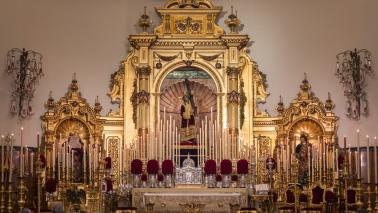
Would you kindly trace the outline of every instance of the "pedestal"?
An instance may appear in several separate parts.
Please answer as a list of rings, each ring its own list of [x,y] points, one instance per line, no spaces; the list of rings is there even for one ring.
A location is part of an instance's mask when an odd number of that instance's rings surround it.
[[[7,208],[9,213],[13,213],[12,197],[12,182],[9,182],[8,185],[8,191],[7,189],[8,195],[8,204]]]
[[[2,183],[1,185],[1,189],[0,193],[1,197],[0,206],[0,212],[5,212],[5,183]]]
[[[22,176],[19,177],[20,181],[20,184],[18,188],[19,198],[18,202],[19,208],[21,211],[24,208],[26,200],[25,202],[25,190],[26,188],[24,184],[24,177]]]

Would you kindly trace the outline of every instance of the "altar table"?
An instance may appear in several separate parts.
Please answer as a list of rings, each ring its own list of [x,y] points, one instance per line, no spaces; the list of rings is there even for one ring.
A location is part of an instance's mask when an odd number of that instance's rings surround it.
[[[157,212],[155,213],[164,212],[170,213],[183,212],[210,212],[223,213],[236,212],[241,207],[247,207],[248,191],[244,188],[134,188],[132,194],[132,200],[133,206],[138,208],[138,212]]]

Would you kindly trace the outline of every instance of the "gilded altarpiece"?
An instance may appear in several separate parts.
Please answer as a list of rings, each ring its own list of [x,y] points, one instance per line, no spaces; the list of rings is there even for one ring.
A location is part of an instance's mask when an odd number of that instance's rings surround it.
[[[287,140],[292,141],[303,128],[313,126],[317,132],[312,138],[319,136],[327,143],[332,143],[332,139],[335,134],[337,119],[328,105],[321,102],[306,88],[302,88],[299,96],[289,107],[280,109],[277,116],[271,116],[266,112],[259,110],[259,105],[266,102],[268,95],[266,77],[260,70],[256,62],[249,56],[247,45],[250,40],[248,35],[239,34],[232,25],[227,22],[232,31],[228,33],[215,22],[222,11],[222,7],[216,6],[209,0],[188,1],[168,0],[163,7],[155,9],[161,18],[161,23],[154,29],[152,33],[146,32],[129,36],[130,48],[128,55],[121,63],[119,69],[111,75],[109,95],[112,103],[117,104],[117,108],[100,118],[105,143],[106,155],[111,156],[114,167],[112,171],[117,184],[121,182],[120,177],[129,171],[130,161],[136,157],[146,161],[148,157],[147,151],[150,144],[136,144],[145,142],[137,138],[145,138],[157,129],[162,114],[161,103],[163,83],[169,74],[177,70],[190,67],[207,73],[215,85],[213,91],[216,96],[215,116],[221,129],[227,129],[228,134],[242,139],[243,143],[239,143],[231,156],[232,160],[236,160],[238,150],[243,153],[243,157],[251,159],[259,159],[260,155],[268,156],[274,152],[276,146]],[[260,147],[265,152],[253,154],[261,138],[270,143]],[[265,173],[261,180],[266,180],[266,172],[262,164],[257,166],[258,173]],[[95,137],[102,138],[98,131]]]

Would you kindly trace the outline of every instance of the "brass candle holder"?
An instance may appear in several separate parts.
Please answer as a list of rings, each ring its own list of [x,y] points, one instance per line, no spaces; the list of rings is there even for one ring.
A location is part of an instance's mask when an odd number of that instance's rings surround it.
[[[20,183],[18,189],[19,197],[18,201],[19,209],[22,210],[25,206],[26,200],[25,195],[26,197],[25,193],[26,189],[24,182],[24,178],[22,174],[19,178],[20,179]]]
[[[368,199],[368,203],[367,210],[368,212],[372,212],[372,208],[371,195],[373,192],[372,193],[372,188],[370,183],[366,183],[368,184],[367,188],[367,192],[366,192],[368,196],[367,195]]]
[[[359,209],[363,204],[361,200],[362,193],[361,193],[362,191],[361,186],[362,188],[361,184],[362,180],[361,178],[359,179],[357,179],[357,187],[356,192],[357,190],[357,200],[356,204],[358,207]]]
[[[10,181],[9,180],[7,189],[8,195],[8,203],[7,208],[9,213],[13,213],[13,209],[12,196],[12,182]]]
[[[378,212],[378,183],[376,183],[375,190],[375,209],[374,207],[375,212]]]
[[[0,207],[0,212],[5,212],[5,182],[2,182],[1,185],[1,189],[0,194],[1,192],[0,196],[1,194]]]

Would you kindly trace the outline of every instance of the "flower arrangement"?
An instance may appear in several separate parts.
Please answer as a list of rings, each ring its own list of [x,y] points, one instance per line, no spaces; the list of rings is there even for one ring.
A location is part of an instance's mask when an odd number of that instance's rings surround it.
[[[244,174],[248,174],[248,161],[244,159],[242,159],[238,161],[237,164],[237,172],[239,175]]]
[[[42,154],[41,153],[39,157],[40,163],[40,168],[42,168],[42,169],[46,167],[46,157]]]
[[[160,182],[164,181],[164,176],[161,174],[159,174],[157,180],[158,178],[159,183]]]
[[[141,160],[137,159],[134,159],[131,163],[131,173],[135,175],[140,175],[142,172],[142,168],[143,164]]]
[[[142,174],[141,179],[141,181],[147,181],[147,175],[146,174]]]
[[[162,164],[162,173],[165,175],[173,174],[173,161],[171,160],[164,160]]]
[[[57,187],[55,179],[50,178],[50,179],[47,180],[45,184],[45,186],[46,192],[50,193],[54,193],[56,190],[56,185]]]
[[[147,170],[148,174],[153,175],[154,175],[158,174],[159,170],[159,164],[157,160],[149,160],[147,164]]]
[[[212,175],[216,174],[216,162],[213,160],[207,160],[205,163],[205,168],[204,168],[206,176],[207,175]]]
[[[232,175],[231,177],[231,181],[236,182],[238,181],[238,176],[236,175]]]
[[[105,169],[107,170],[111,169],[112,165],[112,161],[111,157],[106,157],[105,160]]]
[[[232,172],[232,162],[230,160],[226,159],[225,159],[221,161],[221,174],[224,175],[230,175]]]
[[[219,182],[221,182],[222,181],[222,177],[219,173],[216,177],[216,181]]]

